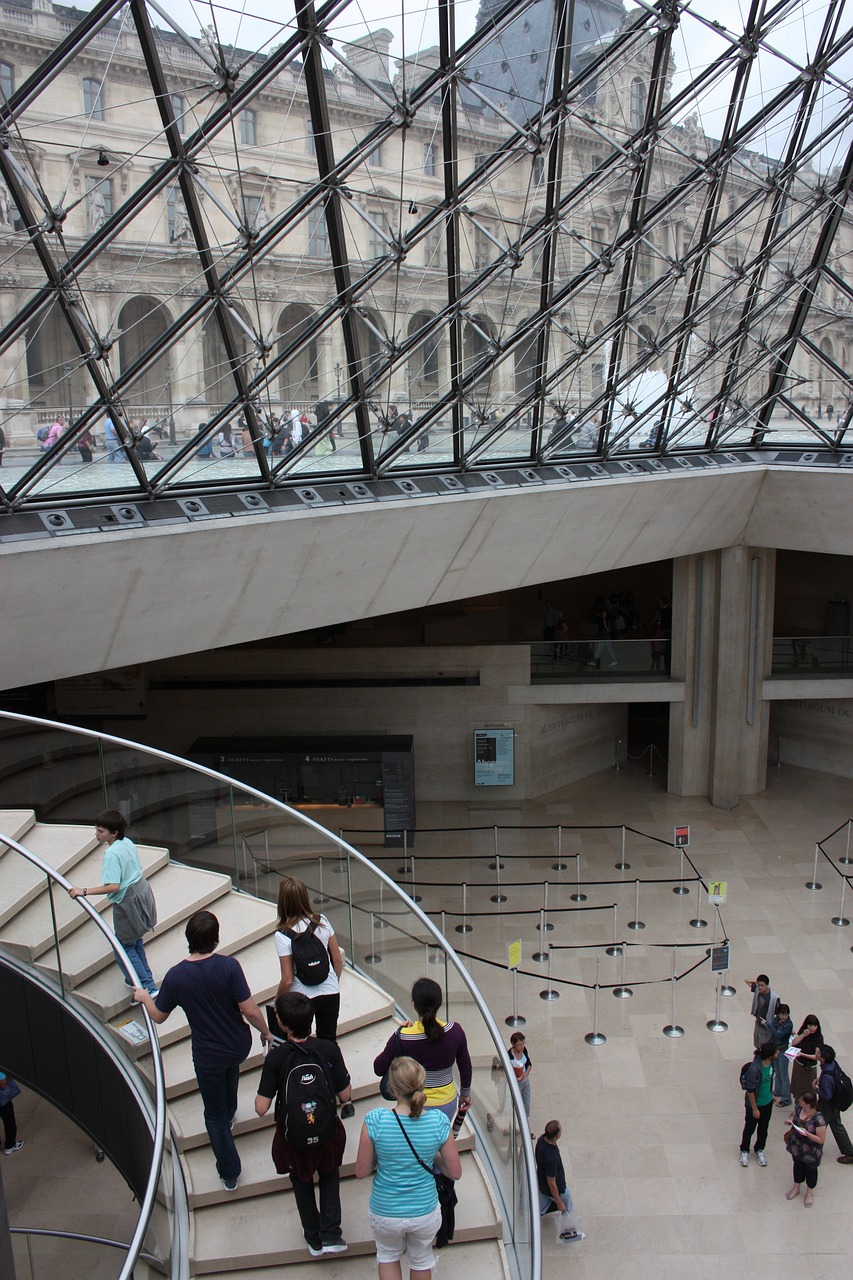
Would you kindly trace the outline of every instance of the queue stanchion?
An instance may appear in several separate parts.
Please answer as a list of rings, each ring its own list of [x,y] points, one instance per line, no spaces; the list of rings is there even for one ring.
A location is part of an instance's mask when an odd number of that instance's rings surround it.
[[[645,929],[645,923],[639,919],[639,907],[640,879],[635,880],[635,906],[634,919],[628,923],[628,928],[636,931]]]
[[[842,875],[841,879],[842,883],[841,892],[841,897],[839,909],[839,914],[831,919],[832,924],[838,927],[844,927],[848,926],[850,922],[848,918],[844,916],[844,910],[845,896],[847,885],[847,877]]]
[[[633,989],[626,985],[626,966],[627,946],[623,945],[621,948],[621,967],[620,984],[614,988],[612,993],[614,997],[621,999],[631,998],[633,995]]]
[[[847,821],[846,848],[845,855],[840,858],[839,861],[842,865],[849,865],[853,864],[853,859],[850,855],[851,839],[851,824],[853,820],[849,819]]]
[[[429,958],[429,962],[433,964],[439,964],[443,963],[444,956],[441,948],[437,946],[432,946]],[[445,935],[446,913],[443,909],[440,914],[441,922],[441,932],[443,938]]]
[[[467,901],[468,887],[466,883],[462,883],[462,922],[454,928],[457,933],[465,934],[473,931],[473,926],[467,923]]]
[[[375,917],[373,913],[370,913],[370,952],[364,958],[364,962],[368,964],[378,964],[382,959],[382,955],[376,951],[375,932]]]
[[[563,861],[562,856],[562,826],[558,823],[557,832],[557,861],[551,864],[551,869],[560,872],[562,872],[568,869],[568,864]]]
[[[403,849],[404,859],[403,866],[397,868],[397,874],[401,876],[405,877],[409,874],[408,855],[407,830],[404,828],[402,833],[403,837]]]
[[[696,885],[697,893],[697,915],[689,920],[690,927],[697,929],[707,927],[707,922],[702,916],[702,896],[703,885],[701,879],[697,877]]]
[[[552,975],[553,953],[553,948],[549,942],[548,957],[547,987],[540,992],[540,999],[550,1001],[555,1000],[560,998],[560,992],[553,987]]]
[[[543,907],[541,914],[539,929],[541,933],[554,932],[554,925],[547,920],[549,892],[549,882],[545,881],[543,887]]]
[[[379,893],[379,912],[376,919],[376,928],[383,931],[387,926],[387,922],[384,918],[384,881],[380,880]]]
[[[817,842],[815,848],[813,875],[812,880],[806,883],[805,887],[812,891],[818,891],[822,889],[822,883],[817,881],[817,874],[818,860],[820,848]]]
[[[548,960],[550,952],[540,951],[532,953],[531,959],[536,962],[543,962]],[[540,909],[540,921],[538,927],[543,938],[545,931],[545,913],[544,909]]]
[[[409,857],[410,877],[410,891],[409,895],[412,901],[416,903],[422,901],[422,896],[416,893],[415,870],[415,859],[413,854]]]
[[[338,860],[332,869],[337,874],[345,874],[347,869],[344,857],[343,842],[343,829],[339,829]]]
[[[593,1031],[589,1033],[584,1037],[585,1043],[595,1046],[600,1045],[606,1042],[606,1036],[599,1030],[600,1005],[599,964],[600,960],[599,956],[596,956],[596,966],[594,990],[594,1000]]]
[[[615,865],[615,869],[622,871],[630,870],[630,865],[625,861],[626,839],[626,829],[623,823],[621,830],[621,851],[620,860]]]
[[[677,949],[673,946],[671,960],[671,1021],[663,1029],[663,1034],[671,1038],[677,1038],[684,1035],[684,1028],[678,1025],[676,1009],[677,1001]]]
[[[605,954],[611,957],[618,956],[621,952],[621,948],[618,941],[618,906],[615,902],[612,906],[613,918],[613,939],[611,945],[606,948]]]
[[[490,897],[490,901],[498,904],[507,901],[507,896],[502,893],[501,888],[500,876],[501,864],[498,858],[495,863],[490,865],[494,867],[496,880],[496,892]],[[497,828],[494,829],[497,833]]]
[[[314,899],[315,904],[320,905],[326,905],[330,900],[324,889],[324,876],[323,857],[319,856],[318,860],[319,864],[319,893]]]
[[[580,852],[575,855],[576,861],[576,892],[570,895],[570,900],[576,902],[582,902],[587,900],[587,895],[581,891],[581,865]]]
[[[715,1010],[715,1017],[706,1022],[706,1026],[710,1031],[719,1033],[728,1030],[728,1024],[721,1017],[721,998],[728,990],[734,994],[734,988],[727,988],[724,984],[725,973],[721,971],[717,973],[717,984]]]
[[[526,1019],[522,1016],[518,1014],[518,973],[517,968],[513,968],[513,1014],[505,1019],[505,1025],[512,1027],[518,1027],[526,1025]]]
[[[499,828],[495,824],[493,828],[494,850],[494,862],[488,864],[490,870],[498,870],[503,869],[503,864],[500,863],[499,848]]]
[[[672,890],[673,893],[680,896],[686,896],[690,891],[684,883],[684,851],[683,846],[680,849],[679,872],[679,883]]]

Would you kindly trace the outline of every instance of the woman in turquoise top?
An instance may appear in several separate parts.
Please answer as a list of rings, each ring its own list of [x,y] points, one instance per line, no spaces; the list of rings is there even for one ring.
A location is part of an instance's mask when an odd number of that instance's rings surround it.
[[[432,1245],[441,1223],[435,1179],[430,1169],[435,1161],[446,1176],[455,1180],[461,1176],[460,1160],[447,1115],[435,1108],[425,1110],[424,1067],[409,1057],[395,1057],[389,1069],[389,1085],[397,1100],[393,1110],[381,1108],[368,1112],[362,1128],[355,1170],[357,1178],[367,1177],[376,1168],[369,1206],[369,1220],[376,1244],[379,1280],[402,1280],[401,1258],[407,1253],[410,1280],[429,1280],[435,1261]]]
[[[113,928],[137,975],[140,985],[153,996],[159,994],[146,958],[142,935],[157,926],[157,911],[153,894],[143,874],[136,847],[126,836],[126,820],[119,810],[106,810],[97,815],[94,828],[98,840],[106,843],[102,866],[103,884],[90,887],[72,886],[69,893],[72,898],[106,894],[113,907]],[[126,986],[133,986],[125,976]]]

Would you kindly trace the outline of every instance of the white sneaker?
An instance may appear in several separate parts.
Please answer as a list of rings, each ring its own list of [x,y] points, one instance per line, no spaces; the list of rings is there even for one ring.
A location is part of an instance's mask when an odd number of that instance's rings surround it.
[[[741,1151],[740,1156],[740,1163],[742,1167],[747,1167],[749,1163],[749,1153],[746,1151]]]
[[[768,1163],[764,1150],[757,1150],[755,1152],[758,1164],[762,1167],[766,1167]]]

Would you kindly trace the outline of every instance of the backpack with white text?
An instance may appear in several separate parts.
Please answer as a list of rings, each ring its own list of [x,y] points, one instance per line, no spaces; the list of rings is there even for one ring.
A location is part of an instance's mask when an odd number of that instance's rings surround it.
[[[296,976],[303,986],[317,986],[323,983],[329,975],[330,965],[328,950],[322,940],[316,936],[317,922],[309,921],[305,931],[297,932],[290,929],[281,930],[291,942],[293,964]]]
[[[313,1037],[301,1044],[289,1043],[291,1057],[283,1092],[280,1096],[279,1118],[283,1117],[285,1138],[293,1147],[306,1148],[322,1143],[330,1137],[335,1127],[337,1115],[335,1094],[329,1079],[327,1067]]]

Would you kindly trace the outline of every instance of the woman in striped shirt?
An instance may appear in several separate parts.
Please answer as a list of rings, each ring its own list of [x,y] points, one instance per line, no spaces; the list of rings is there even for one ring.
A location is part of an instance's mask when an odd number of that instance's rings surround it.
[[[411,994],[413,1006],[418,1016],[417,1022],[404,1024],[389,1039],[383,1050],[374,1061],[374,1073],[381,1077],[388,1069],[393,1058],[406,1054],[425,1068],[426,1108],[440,1108],[452,1120],[458,1110],[466,1111],[471,1099],[472,1065],[464,1031],[458,1023],[440,1020],[437,1016],[443,997],[441,986],[431,979],[422,977],[414,983]],[[458,1094],[453,1075],[454,1063],[459,1070],[459,1087]]]

